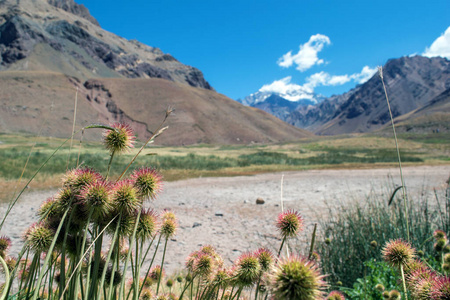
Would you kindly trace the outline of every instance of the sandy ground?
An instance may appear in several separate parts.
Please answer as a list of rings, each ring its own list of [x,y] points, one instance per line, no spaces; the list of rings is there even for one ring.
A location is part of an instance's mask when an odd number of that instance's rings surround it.
[[[280,199],[282,193],[285,209],[296,209],[304,216],[306,232],[311,232],[313,225],[326,215],[329,207],[347,205],[364,199],[371,194],[376,194],[386,201],[395,187],[401,183],[398,168],[397,169],[315,170],[297,172],[274,173],[249,176],[218,178],[200,178],[164,183],[164,190],[158,198],[148,205],[160,211],[164,209],[172,209],[179,219],[180,226],[175,237],[169,241],[165,267],[169,272],[181,269],[187,255],[201,246],[210,244],[217,248],[230,265],[241,253],[255,250],[259,247],[266,246],[272,249],[279,246],[279,241],[274,223],[281,210]],[[9,236],[13,241],[12,253],[18,253],[22,245],[21,237],[26,228],[38,219],[35,214],[40,204],[56,191],[37,192],[29,191],[19,201],[13,209],[0,233]],[[423,195],[436,189],[438,193],[443,194],[450,174],[450,165],[444,166],[404,167],[404,177],[409,194],[413,199],[415,195]],[[0,216],[4,215],[6,204],[0,204]],[[262,206],[255,203],[257,198],[262,198],[265,202]]]

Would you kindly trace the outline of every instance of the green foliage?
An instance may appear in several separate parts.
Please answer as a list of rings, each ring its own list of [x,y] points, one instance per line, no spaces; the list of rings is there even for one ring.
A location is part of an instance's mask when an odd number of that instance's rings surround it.
[[[376,286],[380,284],[388,291],[393,289],[400,290],[401,286],[398,283],[398,274],[384,262],[370,260],[363,263],[364,273],[364,277],[356,279],[356,281],[351,288],[342,287],[341,291],[348,295],[351,299],[360,300],[383,300],[382,291],[377,290]]]
[[[339,280],[345,286],[350,288],[357,279],[363,277],[365,268],[364,263],[372,259],[381,261],[381,246],[391,239],[402,238],[406,239],[407,233],[406,221],[404,211],[399,199],[395,199],[391,206],[387,205],[387,199],[379,199],[375,197],[369,197],[362,203],[355,203],[350,206],[339,208],[335,210],[331,209],[326,220],[322,221],[323,235],[331,241],[328,245],[325,241],[319,241],[317,251],[325,258],[322,262],[324,272],[329,275],[327,280],[333,284]],[[425,199],[410,199],[408,207],[409,228],[412,245],[418,250],[422,250],[426,253],[432,253],[433,242],[429,240],[435,229],[441,228],[450,222],[450,210],[442,203],[430,203]],[[375,240],[378,246],[374,248],[370,243]]]

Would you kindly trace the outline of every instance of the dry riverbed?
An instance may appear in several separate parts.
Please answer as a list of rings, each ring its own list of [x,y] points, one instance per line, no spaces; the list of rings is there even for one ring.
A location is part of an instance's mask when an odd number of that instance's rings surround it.
[[[326,215],[329,207],[347,205],[363,199],[370,194],[380,195],[379,199],[386,202],[395,186],[401,183],[398,168],[383,168],[381,169],[333,170],[313,170],[298,172],[273,173],[260,175],[219,178],[200,178],[164,183],[164,190],[158,198],[148,205],[160,211],[164,209],[172,209],[179,219],[179,228],[176,236],[169,242],[165,266],[169,272],[181,269],[187,255],[201,246],[209,244],[217,248],[229,264],[245,251],[252,251],[263,245],[273,249],[280,245],[274,223],[281,210],[280,200],[282,194],[284,209],[296,209],[304,216],[307,232],[311,232],[313,225]],[[37,220],[36,212],[42,201],[53,195],[55,191],[36,192],[32,190],[23,195],[11,212],[0,234],[9,236],[13,242],[12,253],[18,253],[22,245],[21,237],[26,228]],[[450,165],[442,166],[425,166],[404,168],[404,175],[409,194],[414,199],[424,199],[413,196],[433,192],[433,188],[443,195],[450,172]],[[4,215],[7,204],[0,204],[0,216]],[[264,204],[256,204],[256,198],[264,199]]]

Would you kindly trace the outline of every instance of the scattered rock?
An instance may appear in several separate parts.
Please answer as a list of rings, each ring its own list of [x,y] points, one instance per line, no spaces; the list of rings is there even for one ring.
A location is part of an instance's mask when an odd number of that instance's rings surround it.
[[[197,222],[194,222],[193,227],[192,225],[193,228],[197,227],[202,226],[202,224]]]
[[[260,197],[256,199],[256,204],[258,205],[262,205],[266,202],[261,198]]]
[[[279,204],[276,204],[273,206],[278,207],[279,207]]]
[[[223,213],[219,211],[217,211],[216,213],[215,211],[215,216],[218,216],[223,217]]]
[[[248,200],[244,200],[244,204],[246,204],[250,202]]]

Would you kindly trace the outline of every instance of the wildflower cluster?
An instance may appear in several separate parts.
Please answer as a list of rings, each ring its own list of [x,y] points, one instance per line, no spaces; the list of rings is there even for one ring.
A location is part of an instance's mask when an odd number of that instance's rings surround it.
[[[433,300],[450,299],[450,277],[446,276],[448,266],[450,263],[450,254],[445,250],[448,242],[446,233],[441,230],[437,230],[432,234],[435,241],[434,248],[438,253],[442,259],[441,263],[441,273],[433,269],[421,259],[415,259],[415,250],[407,243],[401,240],[394,240],[386,244],[382,251],[383,256],[387,262],[398,269],[401,267],[405,270],[405,286],[412,297],[419,300],[431,299]],[[384,291],[382,296],[386,299],[400,299],[401,295],[398,291]]]
[[[78,167],[70,170],[63,176],[60,189],[54,196],[46,199],[36,213],[40,219],[22,235],[26,246],[18,258],[7,256],[11,242],[8,237],[0,236],[0,256],[2,264],[11,274],[11,280],[1,289],[8,289],[4,295],[20,299],[182,299],[184,295],[197,299],[237,299],[254,292],[255,298],[294,299],[317,299],[323,297],[326,286],[319,268],[320,255],[314,252],[309,259],[295,254],[285,257],[281,253],[283,246],[303,230],[303,219],[297,211],[291,210],[281,213],[275,223],[282,241],[277,256],[265,247],[240,255],[231,266],[226,266],[223,259],[213,246],[203,246],[189,255],[186,260],[186,272],[176,277],[167,277],[164,267],[167,244],[175,235],[179,227],[177,218],[173,211],[167,210],[158,213],[147,205],[146,201],[155,199],[162,188],[162,178],[155,169],[145,167],[135,170],[126,178],[122,178],[127,168],[115,182],[108,177],[114,156],[127,151],[134,146],[135,137],[128,125],[116,123],[103,132],[104,144],[110,155],[106,175],[88,167]],[[155,263],[160,244],[163,248],[161,264]],[[332,292],[327,299],[341,299],[339,292]]]

